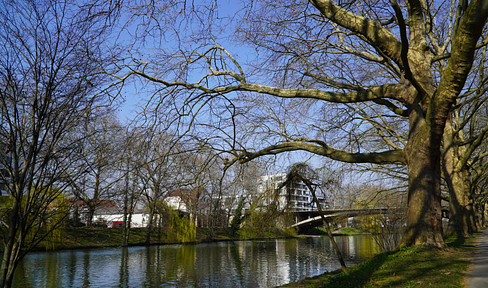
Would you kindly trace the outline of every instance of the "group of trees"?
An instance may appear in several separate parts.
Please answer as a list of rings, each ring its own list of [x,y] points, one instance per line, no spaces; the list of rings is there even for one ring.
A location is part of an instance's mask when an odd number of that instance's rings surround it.
[[[3,1],[0,5],[0,38],[2,43],[0,61],[0,181],[3,195],[0,199],[0,237],[3,243],[0,267],[0,287],[11,287],[15,269],[22,258],[57,229],[68,217],[69,205],[80,200],[89,209],[88,226],[93,219],[93,214],[101,199],[120,199],[126,211],[130,211],[140,198],[147,198],[148,203],[160,201],[164,192],[179,185],[193,186],[200,174],[212,179],[208,176],[215,154],[200,144],[201,151],[183,151],[184,143],[176,141],[174,135],[160,127],[145,125],[125,126],[119,123],[113,110],[120,91],[110,85],[113,79],[100,68],[109,55],[111,29],[118,10],[118,4],[110,1],[104,2],[78,1],[74,3],[62,1]],[[206,184],[201,176],[200,183]]]
[[[18,261],[56,226],[45,224],[63,209],[51,209],[53,204],[64,205],[63,192],[69,191],[93,210],[99,200],[113,191],[122,191],[124,208],[129,211],[141,196],[152,208],[165,191],[186,181],[188,174],[195,188],[205,187],[211,196],[218,199],[224,191],[238,191],[235,185],[249,189],[235,163],[251,163],[258,158],[296,151],[301,151],[347,163],[360,163],[364,169],[391,178],[407,187],[407,226],[400,245],[444,245],[441,217],[441,198],[449,201],[452,230],[459,237],[466,237],[478,229],[486,200],[486,139],[487,129],[486,74],[488,4],[483,0],[460,1],[391,0],[368,1],[297,0],[287,1],[254,0],[230,6],[223,1],[86,1],[74,3],[59,1],[5,1],[1,2],[0,105],[1,178],[9,197],[2,204],[1,227],[5,242],[0,270],[0,285],[9,287]],[[132,85],[139,87],[136,93],[149,95],[141,118],[152,125],[122,127],[107,110]],[[215,204],[209,211],[219,213],[220,205]]]
[[[488,5],[483,1],[347,1],[335,2],[330,0],[298,1],[275,1],[257,0],[241,5],[238,12],[225,10],[219,1],[181,2],[164,1],[168,6],[148,4],[140,7],[151,15],[141,20],[141,33],[149,37],[137,41],[174,38],[176,44],[168,43],[154,44],[159,51],[153,56],[133,53],[114,75],[121,84],[136,76],[155,85],[152,100],[159,114],[172,115],[180,120],[178,124],[195,130],[204,127],[212,136],[203,138],[217,150],[231,155],[228,166],[237,162],[244,163],[259,157],[294,151],[305,151],[342,162],[375,164],[369,169],[379,169],[396,177],[405,176],[408,192],[407,228],[400,246],[418,245],[444,246],[441,216],[441,202],[444,186],[450,191],[451,216],[461,238],[475,230],[473,191],[481,187],[475,174],[484,173],[475,167],[483,164],[486,120],[484,111],[486,24]],[[232,45],[239,42],[239,49]]]
[[[0,62],[0,128],[2,180],[9,197],[1,203],[2,207],[0,219],[3,244],[3,255],[0,267],[0,286],[9,288],[16,267],[25,254],[34,247],[57,226],[51,221],[60,220],[64,217],[58,214],[65,209],[49,209],[54,204],[63,205],[62,194],[65,187],[59,183],[67,168],[62,162],[71,152],[72,140],[63,136],[78,125],[78,120],[95,107],[107,104],[106,95],[99,90],[104,81],[103,75],[95,73],[99,54],[98,44],[102,41],[103,26],[94,19],[90,22],[86,20],[98,9],[89,12],[85,9],[72,10],[72,5],[62,2],[45,2],[39,3],[28,1],[16,2],[2,1],[0,11],[0,37],[2,44]]]

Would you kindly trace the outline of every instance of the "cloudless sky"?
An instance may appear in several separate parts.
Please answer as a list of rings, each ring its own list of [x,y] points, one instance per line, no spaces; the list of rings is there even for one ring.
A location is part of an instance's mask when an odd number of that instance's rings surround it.
[[[128,124],[140,113],[150,97],[150,91],[144,91],[145,85],[144,80],[133,78],[124,87],[122,94],[125,101],[120,107],[118,115],[120,119],[124,124]],[[325,162],[323,157],[304,152],[297,151],[290,153],[282,153],[277,158],[277,165],[271,168],[271,173],[286,172],[286,168],[293,163],[300,162],[306,162],[317,168],[323,166]],[[255,53],[253,49],[237,44],[232,37],[234,27],[230,27],[228,30],[222,31],[228,35],[223,35],[222,39],[219,39],[220,43],[232,54],[236,57],[241,64],[244,64],[255,56],[249,53]],[[219,16],[229,18],[233,17],[242,8],[243,2],[239,1],[223,0],[218,2],[218,9]],[[336,165],[340,166],[345,164],[327,161],[328,165]],[[165,44],[172,45],[167,42],[172,40],[165,37]],[[243,65],[245,71],[247,66]],[[142,51],[137,52],[147,54]],[[191,30],[192,27],[187,28]]]
[[[118,110],[119,119],[124,123],[130,123],[142,110],[147,103],[151,93],[147,91],[142,93],[141,91],[144,85],[144,80],[135,80],[133,79],[125,84],[122,94],[123,98],[118,100],[124,100]],[[216,1],[218,8],[218,16],[227,18],[234,17],[242,7],[242,1],[224,0]],[[252,51],[245,47],[236,45],[236,42],[230,41],[221,40],[220,44],[224,45],[232,53],[241,59],[245,60],[247,52],[248,53]],[[169,38],[165,38],[165,44],[172,45],[168,43]],[[131,37],[126,34],[122,38],[128,38]],[[233,33],[233,28],[228,30],[228,32]],[[142,51],[137,51],[140,53],[147,54]],[[225,35],[225,37],[232,37],[229,35]]]

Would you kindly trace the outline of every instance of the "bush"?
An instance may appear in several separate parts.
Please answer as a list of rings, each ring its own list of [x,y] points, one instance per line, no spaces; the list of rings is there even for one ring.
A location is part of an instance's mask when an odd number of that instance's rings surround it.
[[[196,240],[196,225],[193,223],[185,216],[181,217],[179,216],[177,211],[169,210],[169,216],[168,223],[166,231],[166,237],[165,241],[170,242],[178,243],[182,243],[195,242]]]
[[[287,220],[284,214],[277,211],[273,209],[270,209],[266,211],[254,211],[247,215],[246,214],[245,220],[239,229],[238,234],[241,239],[273,238],[274,237],[289,237],[296,236],[297,232],[294,228],[287,228]]]

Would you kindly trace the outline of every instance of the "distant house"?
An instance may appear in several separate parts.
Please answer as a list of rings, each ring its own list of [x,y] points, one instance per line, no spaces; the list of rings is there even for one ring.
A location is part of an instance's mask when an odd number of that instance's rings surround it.
[[[171,208],[178,211],[190,214],[195,213],[205,207],[203,200],[208,192],[203,188],[199,189],[177,189],[167,193],[163,199],[164,203],[168,205]]]
[[[111,213],[116,212],[119,210],[117,205],[115,201],[113,200],[89,200],[91,203],[95,208],[95,213]],[[72,204],[72,209],[77,209],[81,219],[85,219],[87,218],[82,216],[84,216],[88,213],[89,207],[90,206],[86,203],[89,201],[78,200],[74,200],[76,201],[72,201],[71,206]]]
[[[114,228],[119,227],[123,225],[124,215],[123,210],[118,207],[117,203],[113,200],[97,200],[96,208],[93,217],[93,223],[100,223],[110,228]],[[88,207],[84,201],[78,200],[73,203],[71,217],[74,218],[74,213],[78,213],[80,219],[82,223],[86,224],[88,215]],[[132,213],[131,218],[131,227],[146,227],[148,220],[148,212],[144,210],[137,210]]]
[[[210,210],[212,206],[211,203],[216,201],[212,199],[206,189],[202,188],[197,189],[177,189],[167,193],[163,200],[169,207],[182,213],[186,214],[193,220],[198,227],[204,227],[208,226],[209,220]],[[215,222],[215,215],[213,215]]]
[[[124,215],[121,211],[117,213],[96,214],[96,218],[102,221],[106,224],[108,228],[117,228],[123,226]],[[144,210],[137,210],[132,213],[130,226],[131,228],[142,227],[146,227],[148,222],[149,215],[148,211]]]
[[[98,221],[97,216],[102,215],[114,213],[118,213],[119,211],[117,204],[114,200],[90,200],[92,205],[95,209],[93,217],[94,222]],[[77,218],[81,223],[86,224],[88,221],[89,210],[89,206],[86,201],[80,200],[76,200],[71,202],[70,218],[73,219]]]

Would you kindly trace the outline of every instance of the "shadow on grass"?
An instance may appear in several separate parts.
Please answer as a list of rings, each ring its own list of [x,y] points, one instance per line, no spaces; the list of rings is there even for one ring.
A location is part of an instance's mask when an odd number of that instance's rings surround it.
[[[449,237],[445,240],[446,243],[449,248],[459,248],[463,249],[476,247],[476,243],[478,238],[484,233],[480,232],[474,232],[471,237],[457,237],[453,236]]]
[[[448,247],[454,248],[458,248],[463,247],[466,242],[466,238],[462,237],[454,237],[446,239],[446,243]]]
[[[322,278],[321,281],[305,287],[443,287],[463,287],[463,275],[467,268],[468,262],[465,254],[470,251],[468,247],[470,240],[462,241],[455,243],[453,238],[452,246],[446,249],[442,249],[423,247],[412,247],[404,248],[391,252],[380,254],[371,259],[356,266],[350,267],[348,272]]]
[[[446,240],[447,248],[441,249],[430,247],[408,247],[377,255],[373,258],[358,265],[350,267],[348,272],[344,273],[335,272],[325,274],[288,285],[284,287],[305,287],[309,288],[326,287],[418,287],[464,287],[463,280],[465,272],[468,268],[473,251],[476,238],[457,239],[453,237]]]
[[[372,276],[383,264],[387,260],[389,256],[396,252],[388,252],[377,255],[371,259],[364,262],[358,265],[350,267],[348,271],[331,277],[327,279],[318,286],[316,287],[341,287],[339,288],[359,287],[369,282]]]

